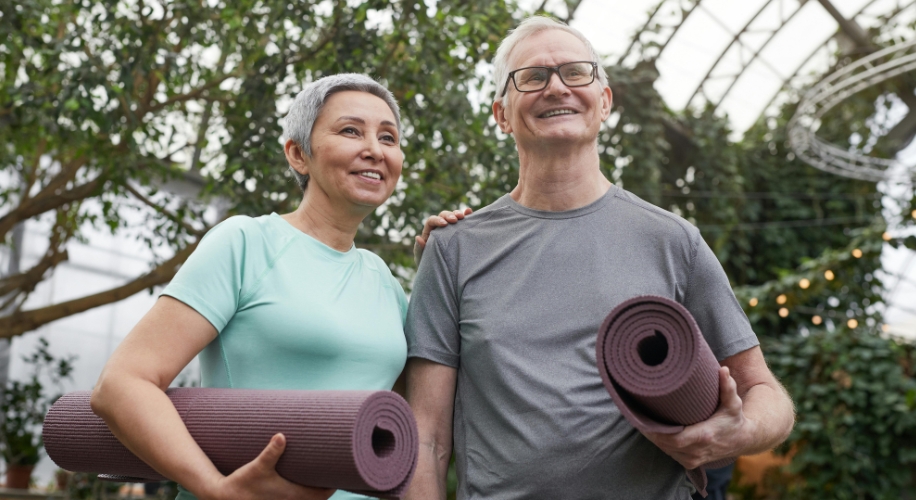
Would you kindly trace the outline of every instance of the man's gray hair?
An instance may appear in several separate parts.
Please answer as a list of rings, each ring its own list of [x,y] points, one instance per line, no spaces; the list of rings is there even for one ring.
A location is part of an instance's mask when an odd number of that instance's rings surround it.
[[[597,75],[599,80],[604,86],[608,86],[608,78],[600,57],[588,39],[579,31],[558,20],[544,16],[532,16],[525,19],[502,40],[496,52],[494,60],[494,75],[496,87],[496,95],[494,100],[501,103],[503,99],[503,90],[506,86],[509,72],[509,58],[512,52],[520,42],[530,37],[550,29],[557,29],[572,34],[581,40],[589,50],[592,61],[598,63]]]
[[[360,91],[374,95],[382,99],[389,107],[394,115],[399,136],[401,131],[401,125],[399,107],[392,93],[385,87],[366,75],[354,73],[343,73],[323,77],[309,84],[297,95],[286,116],[284,128],[284,135],[287,140],[292,140],[301,147],[307,157],[312,157],[311,142],[311,135],[315,123],[328,98],[335,93],[345,91]],[[300,174],[290,167],[291,171],[300,187],[304,190],[307,186],[309,176]]]

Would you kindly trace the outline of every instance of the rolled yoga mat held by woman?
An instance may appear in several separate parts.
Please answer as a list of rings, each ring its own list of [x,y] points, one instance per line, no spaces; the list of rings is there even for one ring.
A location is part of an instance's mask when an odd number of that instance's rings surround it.
[[[398,106],[391,93],[368,76],[353,74],[327,76],[308,85],[295,99],[285,123],[285,156],[304,194],[299,206],[292,214],[231,217],[210,230],[149,312],[141,319],[108,361],[91,396],[92,408],[131,452],[182,487],[178,499],[279,499],[283,498],[348,500],[367,497],[345,492],[296,485],[277,474],[275,467],[287,444],[283,434],[274,434],[258,457],[228,475],[221,474],[190,434],[164,390],[195,355],[200,355],[202,386],[216,388],[302,390],[390,390],[404,367],[407,352],[403,327],[408,302],[401,287],[380,257],[353,245],[359,223],[390,197],[400,176],[403,159],[400,143],[401,124]],[[464,210],[429,218],[424,232],[464,217]]]

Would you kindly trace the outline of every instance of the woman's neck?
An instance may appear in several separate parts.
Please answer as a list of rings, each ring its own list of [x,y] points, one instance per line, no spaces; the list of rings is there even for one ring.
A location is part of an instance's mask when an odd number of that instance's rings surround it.
[[[571,148],[567,150],[544,149],[534,154],[525,154],[520,147],[519,154],[520,168],[518,185],[509,195],[522,206],[538,210],[551,211],[563,211],[575,209],[590,204],[605,194],[612,185],[600,171],[600,163],[596,143],[594,147],[578,148]]]
[[[339,210],[335,210],[328,200],[324,203],[320,200],[313,199],[307,192],[297,209],[293,212],[281,216],[296,228],[337,251],[345,252],[351,249],[359,226],[367,214],[343,213]]]

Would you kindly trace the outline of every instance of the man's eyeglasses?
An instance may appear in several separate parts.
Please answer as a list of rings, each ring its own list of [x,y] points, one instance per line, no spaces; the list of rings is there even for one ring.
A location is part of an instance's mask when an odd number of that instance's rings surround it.
[[[593,82],[597,73],[597,63],[589,61],[578,61],[563,64],[555,67],[537,66],[521,68],[510,72],[501,95],[504,96],[507,92],[510,79],[514,84],[515,88],[520,92],[534,92],[542,90],[547,87],[551,74],[555,72],[567,87],[577,87],[589,85]]]

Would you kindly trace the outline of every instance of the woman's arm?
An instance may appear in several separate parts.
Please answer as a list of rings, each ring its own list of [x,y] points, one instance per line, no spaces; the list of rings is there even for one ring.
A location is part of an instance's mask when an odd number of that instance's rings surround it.
[[[275,435],[256,459],[226,477],[220,473],[192,438],[171,402],[164,392],[175,377],[199,351],[216,338],[217,330],[194,309],[171,297],[163,295],[134,328],[109,359],[92,393],[91,404],[93,411],[104,419],[115,436],[131,451],[163,475],[179,483],[202,500],[215,499],[249,499],[268,498],[327,499],[334,490],[307,488],[290,482],[276,474],[275,465],[285,448],[285,439],[281,434]]]

